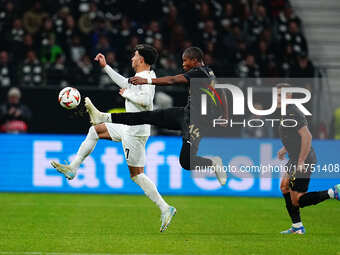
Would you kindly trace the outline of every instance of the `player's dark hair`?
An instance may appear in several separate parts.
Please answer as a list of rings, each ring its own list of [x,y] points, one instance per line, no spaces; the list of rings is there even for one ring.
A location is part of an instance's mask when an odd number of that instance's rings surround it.
[[[138,51],[139,55],[140,55],[144,58],[144,62],[149,65],[153,65],[156,61],[158,57],[158,53],[156,49],[153,47],[147,44],[139,44],[135,47],[135,51]]]
[[[200,48],[196,47],[190,47],[184,50],[186,51],[183,52],[183,56],[187,57],[191,59],[195,59],[199,62],[202,62],[204,58],[204,56],[203,52]]]

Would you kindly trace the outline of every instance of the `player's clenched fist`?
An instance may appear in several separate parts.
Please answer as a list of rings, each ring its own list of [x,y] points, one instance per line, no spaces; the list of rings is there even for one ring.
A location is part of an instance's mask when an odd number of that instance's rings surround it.
[[[99,64],[103,69],[106,65],[106,60],[104,55],[100,53],[98,54],[97,54],[94,60],[99,62]]]

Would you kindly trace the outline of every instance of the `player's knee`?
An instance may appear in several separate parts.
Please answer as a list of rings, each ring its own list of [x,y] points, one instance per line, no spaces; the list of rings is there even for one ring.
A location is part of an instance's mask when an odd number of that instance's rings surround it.
[[[97,131],[97,127],[96,126],[92,126],[90,127],[88,132],[92,134],[97,134],[98,136],[98,133],[101,133]]]
[[[296,201],[293,200],[292,202],[293,206],[298,207],[299,207],[299,203],[300,202]]]
[[[289,192],[289,187],[288,183],[284,182],[281,182],[280,187],[280,191],[281,189],[282,194],[285,194]]]
[[[140,174],[144,173],[144,167],[135,167],[129,166],[130,176],[131,179],[134,180],[134,177]]]
[[[187,158],[183,156],[180,156],[180,164],[183,169],[187,170],[191,170],[190,165],[190,159]]]
[[[99,135],[100,134],[105,130],[106,130],[106,127],[104,123],[100,124],[94,126],[91,126],[90,129],[91,130],[94,132],[95,132]]]
[[[104,139],[110,139],[110,138],[107,127],[106,126],[103,122],[102,124],[99,124],[91,127],[89,131],[90,133],[91,131],[94,136],[97,136],[97,138]]]
[[[293,197],[291,198],[292,204],[293,206],[298,207],[299,207],[299,198],[295,197]]]
[[[189,163],[185,162],[180,162],[182,168],[189,171],[191,170],[190,165]]]
[[[289,193],[289,188],[285,187],[287,186],[284,186],[280,187],[280,189],[282,194],[286,194]]]

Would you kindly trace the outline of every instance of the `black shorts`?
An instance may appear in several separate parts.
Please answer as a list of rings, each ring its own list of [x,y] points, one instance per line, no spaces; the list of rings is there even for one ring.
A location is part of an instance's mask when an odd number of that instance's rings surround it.
[[[293,159],[290,159],[286,165],[287,169],[288,169],[289,181],[289,186],[292,191],[296,191],[302,193],[307,192],[309,186],[311,173],[311,167],[308,167],[312,164],[316,164],[317,160],[316,155],[313,148],[307,157],[305,163],[307,167],[306,170],[301,172],[297,170],[297,160]]]

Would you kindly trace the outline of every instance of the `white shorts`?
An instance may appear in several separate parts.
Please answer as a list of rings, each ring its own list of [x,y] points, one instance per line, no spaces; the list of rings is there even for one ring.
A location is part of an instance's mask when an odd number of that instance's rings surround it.
[[[149,136],[129,136],[126,132],[127,126],[122,124],[108,123],[104,123],[111,137],[112,141],[118,142],[122,142],[125,158],[127,162],[128,166],[137,167],[145,167],[145,146]]]

